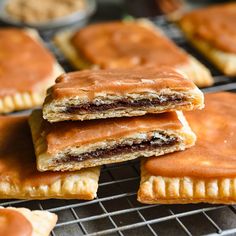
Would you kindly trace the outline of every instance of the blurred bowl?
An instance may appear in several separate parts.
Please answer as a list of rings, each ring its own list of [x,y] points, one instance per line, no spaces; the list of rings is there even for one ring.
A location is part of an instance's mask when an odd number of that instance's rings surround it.
[[[7,13],[6,9],[6,5],[9,0],[0,0],[0,20],[6,23],[14,26],[29,27],[34,28],[40,30],[48,30],[55,29],[68,26],[76,23],[76,25],[80,26],[84,25],[90,16],[95,12],[96,8],[96,1],[94,0],[86,0],[86,4],[85,8],[78,11],[76,11],[66,16],[58,18],[57,19],[48,21],[44,23],[35,24],[23,22],[13,18],[12,16]]]

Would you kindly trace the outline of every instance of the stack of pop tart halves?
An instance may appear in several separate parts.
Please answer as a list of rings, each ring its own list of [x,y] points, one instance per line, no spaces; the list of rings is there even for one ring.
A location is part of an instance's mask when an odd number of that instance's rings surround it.
[[[154,156],[159,156],[189,148],[195,144],[196,138],[182,112],[187,110],[200,109],[204,107],[203,93],[189,80],[182,75],[167,67],[154,68],[150,67],[138,67],[133,69],[86,70],[64,74],[57,78],[56,83],[49,90],[42,109],[33,111],[29,119],[36,157],[37,168],[40,172],[73,173],[84,173],[84,178],[82,182],[75,184],[81,190],[77,198],[90,199],[96,196],[97,186],[91,183],[95,180],[98,181],[100,166],[105,164],[116,163],[138,158],[147,159]],[[73,185],[73,177],[70,182],[66,183]],[[90,197],[86,197],[91,192]]]

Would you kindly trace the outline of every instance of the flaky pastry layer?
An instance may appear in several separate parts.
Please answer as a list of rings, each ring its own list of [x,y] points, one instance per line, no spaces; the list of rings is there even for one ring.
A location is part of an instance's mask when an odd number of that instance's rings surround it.
[[[55,39],[55,43],[66,57],[68,58],[75,68],[80,69],[86,69],[90,68],[95,69],[99,69],[100,66],[92,64],[85,58],[80,54],[76,50],[71,43],[70,40],[74,33],[74,31],[62,31],[56,35]],[[209,70],[201,63],[193,57],[188,54],[189,59],[187,64],[181,65],[177,65],[175,68],[181,73],[182,73],[192,80],[198,87],[204,87],[212,85],[214,81]],[[149,28],[155,31],[159,34],[163,34],[163,37],[165,37],[162,31],[156,27],[148,20],[140,19],[142,20],[137,20],[137,23]],[[180,47],[179,50],[183,50]]]
[[[50,122],[55,122],[67,120],[83,120],[100,119],[116,117],[126,117],[139,116],[144,115],[148,113],[158,113],[169,112],[179,110],[185,110],[202,109],[204,105],[204,99],[202,94],[197,88],[186,91],[176,91],[170,88],[168,89],[163,89],[156,93],[152,92],[140,93],[128,93],[123,95],[110,95],[104,92],[103,94],[99,93],[99,96],[95,97],[93,103],[86,99],[82,99],[79,97],[71,97],[59,99],[50,99],[50,91],[48,96],[49,100],[44,103],[43,110],[43,117]],[[108,109],[100,110],[102,109],[91,111],[75,111],[70,112],[68,109],[78,106],[82,106],[88,104],[96,104],[95,108],[99,104],[104,106],[105,105],[116,104],[114,103],[125,100],[131,103],[130,108],[129,106],[125,107],[121,105],[117,107]],[[169,97],[176,97],[176,101],[171,101],[164,103],[145,106],[145,105],[136,106],[132,106],[132,102],[145,101],[162,100]],[[177,101],[180,97],[182,101]]]
[[[22,214],[31,224],[33,229],[32,236],[48,236],[56,224],[58,218],[56,214],[48,212],[49,211],[35,210],[32,211],[26,208],[20,208],[10,207],[6,207],[8,208],[3,208],[6,209],[13,210],[18,212]],[[0,209],[3,209],[1,206]]]

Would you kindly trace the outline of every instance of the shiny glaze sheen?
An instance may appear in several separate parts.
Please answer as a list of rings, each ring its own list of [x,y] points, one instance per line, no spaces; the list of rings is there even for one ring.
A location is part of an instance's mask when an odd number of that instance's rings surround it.
[[[89,100],[92,101],[97,94],[98,97],[100,93],[114,95],[123,95],[127,93],[137,93],[158,92],[162,89],[168,89],[178,91],[186,91],[197,88],[196,87],[193,82],[187,79],[169,67],[161,67],[157,68],[151,67],[137,67],[139,68],[125,69],[91,70],[87,70],[69,73],[61,75],[56,81],[56,83],[51,90],[51,94],[53,98],[58,98],[78,96],[82,98],[84,97]]]

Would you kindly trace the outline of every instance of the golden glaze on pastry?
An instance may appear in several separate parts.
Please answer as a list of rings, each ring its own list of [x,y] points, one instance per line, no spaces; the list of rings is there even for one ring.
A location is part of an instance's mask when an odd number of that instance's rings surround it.
[[[190,31],[192,36],[193,37],[204,40],[214,47],[220,50],[231,53],[236,53],[236,44],[235,40],[236,34],[236,29],[235,25],[236,19],[236,3],[227,3],[229,4],[224,4],[212,6],[206,8],[193,11],[187,14],[182,18],[180,23]]]
[[[54,99],[58,98],[72,96],[79,96],[88,98],[89,102],[93,100],[96,94],[102,93],[122,95],[122,94],[140,92],[156,92],[162,89],[166,89],[170,88],[177,91],[187,91],[196,87],[192,82],[188,80],[178,73],[170,68],[166,67],[161,68],[149,67],[144,68],[140,67],[141,68],[117,70],[86,70],[78,72],[74,72],[62,75],[56,80],[56,84],[52,88],[52,95]]]
[[[33,91],[37,89],[38,83],[48,79],[48,77],[53,73],[54,60],[50,53],[39,43],[22,30],[14,28],[2,28],[0,31],[0,98],[8,95],[12,95],[18,92],[28,92]]]
[[[108,23],[103,23],[91,25],[75,33],[71,40],[71,42],[76,49],[85,59],[93,64],[100,65],[101,68],[126,68],[139,65],[165,65],[174,66],[178,64],[185,64],[188,59],[187,55],[176,47],[172,42],[160,35],[145,27],[134,22],[112,22]]]
[[[4,28],[0,28],[0,113],[9,113],[9,112],[27,109],[42,105],[46,94],[46,89],[52,85],[57,77],[64,71],[47,49],[43,47],[42,43],[37,31],[30,29]]]
[[[234,25],[236,18],[236,3],[226,3],[228,4],[217,5],[208,7],[188,13],[182,17],[179,22],[180,26],[184,33],[186,37],[192,44],[195,47],[207,58],[225,74],[229,76],[236,76],[236,42],[235,44],[236,31]]]
[[[14,210],[10,209],[0,209],[0,235],[5,236],[32,236],[32,226],[30,222],[20,213]]]
[[[214,94],[205,95],[206,105],[205,110],[199,111],[186,112],[185,115],[191,127],[196,134],[198,138],[195,146],[183,152],[166,155],[165,157],[157,158],[154,157],[149,159],[145,162],[144,167],[150,175],[172,177],[196,177],[205,178],[236,177],[236,94],[224,93],[217,93]]]

